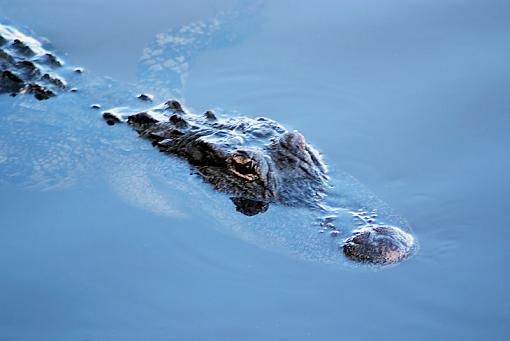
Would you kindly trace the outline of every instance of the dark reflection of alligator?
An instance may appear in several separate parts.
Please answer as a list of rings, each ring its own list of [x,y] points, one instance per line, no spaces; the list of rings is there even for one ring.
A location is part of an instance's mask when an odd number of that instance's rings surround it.
[[[103,117],[109,125],[124,121],[134,127],[141,136],[151,141],[160,151],[178,156],[188,161],[200,176],[219,190],[228,193],[239,211],[247,216],[267,211],[269,203],[278,203],[283,205],[319,208],[328,186],[326,168],[319,154],[308,144],[300,133],[288,131],[276,122],[263,117],[253,119],[245,117],[218,119],[211,110],[200,116],[188,112],[176,100],[170,100],[147,111],[122,115],[115,111],[103,112]],[[47,99],[68,88],[65,81],[54,72],[63,73],[62,62],[34,39],[23,34],[14,28],[0,24],[0,94],[7,93],[13,96],[24,93],[31,94],[39,100]],[[378,225],[367,220],[365,226],[355,231],[342,244],[344,254],[351,259],[360,262],[384,264],[397,262],[409,256],[414,248],[414,241],[411,235],[395,227]],[[150,101],[152,97],[140,94],[139,100]],[[339,233],[329,221],[325,226]],[[74,71],[81,74],[81,68]]]
[[[308,144],[300,133],[287,131],[284,127],[269,119],[261,117],[253,119],[244,117],[236,118],[218,119],[211,110],[202,115],[195,115],[188,112],[174,99],[144,112],[125,116],[117,115],[113,112],[107,112],[102,115],[109,124],[125,120],[138,131],[143,137],[148,139],[163,152],[180,156],[192,164],[200,175],[217,189],[230,194],[238,210],[247,215],[253,215],[265,211],[271,202],[292,206],[317,206],[327,185],[326,167],[318,153]]]

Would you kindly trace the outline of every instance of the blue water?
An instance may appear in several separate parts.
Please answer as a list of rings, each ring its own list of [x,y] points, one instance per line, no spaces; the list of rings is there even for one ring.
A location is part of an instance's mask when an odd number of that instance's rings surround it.
[[[241,2],[202,2],[146,1],[147,7],[132,1],[0,1],[0,15],[51,40],[67,61],[84,67],[89,75],[79,94],[67,94],[43,103],[27,98],[0,97],[0,215],[0,340],[355,340],[507,340],[510,336],[508,255],[506,217],[510,187],[507,151],[510,120],[509,80],[510,5],[503,1],[387,1]],[[127,127],[108,128],[88,106],[93,100],[106,106],[135,105],[134,94],[147,88],[163,99],[174,90],[197,113],[214,107],[253,116],[262,114],[300,131],[325,155],[335,187],[334,199],[382,207],[395,219],[408,222],[421,247],[415,256],[401,264],[377,270],[327,262],[321,248],[306,248],[305,223],[313,221],[313,212],[274,207],[254,220],[236,214],[229,200],[190,175],[186,164],[159,154]],[[163,38],[194,22],[210,23],[217,17],[225,22],[209,41],[199,34],[185,54],[186,68],[150,70],[142,57]],[[163,46],[163,55],[175,58],[176,51]],[[288,241],[273,239],[282,233]]]

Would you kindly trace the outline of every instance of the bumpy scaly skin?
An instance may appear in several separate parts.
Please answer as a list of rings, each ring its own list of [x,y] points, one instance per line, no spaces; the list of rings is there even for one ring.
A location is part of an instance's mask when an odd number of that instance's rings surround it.
[[[8,93],[14,96],[20,93],[31,93],[39,100],[45,100],[66,89],[66,84],[64,80],[55,74],[55,71],[61,67],[62,63],[55,55],[44,49],[40,43],[36,40],[23,34],[12,27],[0,24],[0,93]]]
[[[174,99],[144,112],[124,116],[107,111],[102,115],[109,124],[125,121],[136,129],[142,137],[148,139],[163,152],[179,156],[187,160],[203,178],[217,189],[232,195],[232,199],[239,211],[248,215],[253,215],[266,210],[269,203],[278,203],[291,206],[316,206],[322,197],[327,186],[326,167],[318,153],[306,142],[302,134],[295,132],[290,132],[274,121],[261,117],[253,119],[245,117],[218,119],[210,110],[203,115],[196,115],[188,112]]]
[[[345,255],[351,259],[359,262],[377,264],[389,264],[399,262],[408,256],[412,251],[414,247],[414,240],[412,236],[396,227],[376,225],[369,225],[353,231],[353,235],[344,241],[343,250]]]

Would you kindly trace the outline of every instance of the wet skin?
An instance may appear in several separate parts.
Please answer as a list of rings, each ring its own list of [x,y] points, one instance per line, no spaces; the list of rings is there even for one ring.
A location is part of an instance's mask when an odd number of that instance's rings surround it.
[[[398,228],[390,226],[372,225],[367,225],[359,229],[353,231],[353,235],[344,241],[343,250],[345,255],[349,258],[355,261],[360,262],[376,264],[387,264],[396,263],[404,259],[410,255],[414,247],[414,240],[412,236]]]
[[[202,115],[194,115],[183,108],[180,103],[174,100],[170,100],[162,104],[140,113],[124,115],[117,114],[113,111],[104,112],[103,117],[109,125],[124,121],[136,129],[141,136],[151,141],[160,151],[181,157],[194,166],[200,176],[220,191],[230,194],[238,211],[250,215],[265,211],[271,202],[290,206],[300,206],[317,207],[327,188],[326,166],[317,151],[305,141],[303,135],[296,131],[290,132],[274,121],[263,117],[255,118],[239,117],[219,119],[211,110]]]
[[[15,96],[20,93],[29,93],[39,100],[45,100],[66,89],[66,82],[60,77],[55,74],[62,66],[63,62],[53,54],[44,48],[38,41],[23,34],[14,28],[0,24],[0,94],[5,93]]]

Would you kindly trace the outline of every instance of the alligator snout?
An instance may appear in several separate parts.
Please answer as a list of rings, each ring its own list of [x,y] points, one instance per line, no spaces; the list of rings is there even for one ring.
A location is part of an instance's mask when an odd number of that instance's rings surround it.
[[[396,227],[391,226],[373,225],[368,225],[354,231],[352,236],[344,241],[343,250],[345,255],[349,258],[357,262],[377,264],[389,264],[398,262],[409,256],[415,248],[414,238],[409,234]]]

